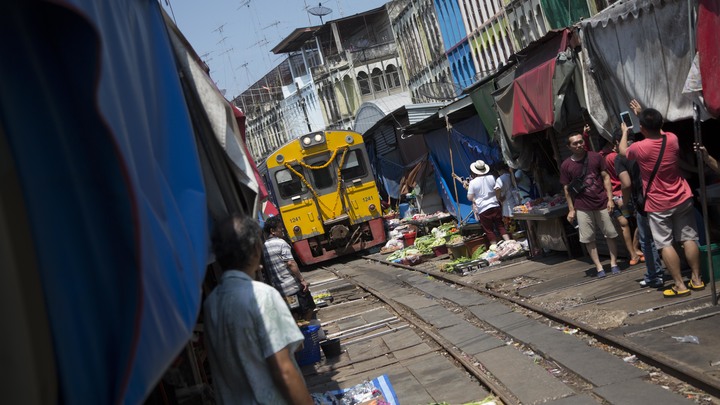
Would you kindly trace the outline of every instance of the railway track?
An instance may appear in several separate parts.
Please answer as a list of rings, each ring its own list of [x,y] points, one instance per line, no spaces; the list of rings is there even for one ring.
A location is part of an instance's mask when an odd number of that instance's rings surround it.
[[[338,263],[322,268],[354,283],[388,306],[414,329],[433,341],[459,364],[506,404],[537,403],[569,397],[591,401],[585,403],[675,403],[718,403],[719,390],[717,382],[710,376],[676,361],[666,353],[640,345],[632,338],[665,328],[668,322],[636,327],[634,331],[619,333],[615,330],[603,330],[583,322],[563,311],[551,310],[517,293],[525,288],[495,290],[486,288],[498,281],[485,282],[486,277],[463,277],[439,271],[435,265],[412,267],[386,264],[379,256],[370,256],[343,263]],[[462,317],[469,327],[477,328],[476,333],[489,343],[490,351],[505,350],[505,355],[513,358],[508,365],[523,367],[522,359],[526,358],[534,371],[504,371],[498,365],[477,360],[486,352],[475,353],[464,348],[460,338],[452,335],[454,326],[443,325],[442,316],[437,317],[398,298],[397,291],[402,291],[403,295],[414,294],[440,304],[449,313]],[[645,293],[619,290],[568,305],[569,309],[579,309],[592,305],[603,305],[640,297]],[[583,278],[563,285],[550,283],[548,289],[536,291],[535,299],[553,296],[585,286],[592,286],[593,279]],[[540,395],[523,391],[523,385],[534,385],[521,380],[541,371],[552,377],[546,385],[558,384]],[[569,336],[583,345],[569,344],[578,350],[575,360],[550,343],[537,343],[546,338],[564,340]],[[671,326],[719,316],[716,309],[675,321]],[[692,300],[668,302],[648,308],[651,312],[690,304]],[[624,381],[600,376],[603,372],[609,374],[627,374],[627,381],[634,381],[634,387],[623,386]],[[628,402],[619,392],[643,394],[644,400]],[[582,367],[583,358],[588,361],[597,360],[597,367]],[[662,396],[668,391],[675,391],[672,402]],[[597,350],[612,354],[614,360],[600,355]],[[501,266],[487,271],[501,271]],[[644,312],[637,313],[627,316],[641,316]],[[458,300],[455,292],[462,292]],[[533,342],[533,336],[540,338]]]

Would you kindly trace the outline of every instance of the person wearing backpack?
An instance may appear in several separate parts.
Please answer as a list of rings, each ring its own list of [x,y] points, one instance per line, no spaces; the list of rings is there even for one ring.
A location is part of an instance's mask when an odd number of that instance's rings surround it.
[[[596,228],[600,228],[607,241],[610,256],[611,274],[619,274],[620,270],[617,264],[617,251],[616,240],[618,234],[609,214],[614,208],[610,179],[605,166],[605,161],[599,153],[585,150],[585,142],[582,135],[576,132],[568,136],[567,146],[573,154],[562,163],[560,170],[560,181],[564,188],[569,211],[566,219],[571,223],[577,220],[579,232],[579,239],[585,246],[597,270],[597,277],[602,278],[606,275],[599,257],[595,240]]]

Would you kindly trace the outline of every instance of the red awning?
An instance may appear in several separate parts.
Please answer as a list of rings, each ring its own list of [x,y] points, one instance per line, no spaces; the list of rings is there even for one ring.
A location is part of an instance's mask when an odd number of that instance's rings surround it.
[[[701,0],[699,5],[697,29],[697,46],[700,59],[700,68],[702,79],[703,95],[706,107],[709,113],[716,117],[720,117],[720,68],[720,48],[717,41],[720,36],[720,0]]]
[[[507,91],[496,97],[496,103],[500,108],[500,113],[507,115],[502,119],[506,126],[510,123],[511,127],[506,129],[513,137],[536,132],[552,127],[554,122],[554,112],[553,108],[554,100],[553,81],[556,57],[567,48],[569,29],[558,31],[551,31],[544,37],[524,50],[524,54],[529,55],[519,65],[515,72],[515,78],[511,86],[511,91]]]
[[[275,205],[269,200],[267,200],[262,203],[263,207],[262,211],[265,217],[267,217],[279,215],[279,211]]]

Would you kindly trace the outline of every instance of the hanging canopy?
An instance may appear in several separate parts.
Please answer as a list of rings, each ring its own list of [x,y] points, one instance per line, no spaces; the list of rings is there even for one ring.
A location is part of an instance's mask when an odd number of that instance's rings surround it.
[[[574,23],[590,16],[590,12],[588,8],[588,3],[584,1],[550,0],[540,0],[543,12],[544,15],[552,29],[559,29],[573,25]]]
[[[262,201],[268,198],[269,194],[267,189],[258,170],[257,166],[247,146],[245,122],[246,122],[246,117],[241,110],[234,105],[230,104],[231,107],[236,120],[237,126],[239,128],[241,140],[241,145],[249,164],[250,168],[254,175],[258,190],[257,196],[258,200]]]
[[[470,178],[470,164],[480,159],[492,165],[501,161],[499,149],[496,144],[491,142],[488,135],[471,105],[464,110],[470,111],[472,115],[459,118],[453,117],[455,121],[451,120],[452,128],[449,133],[442,121],[436,118],[438,126],[422,135],[429,152],[429,160],[433,167],[438,191],[448,212],[459,221],[466,219],[468,224],[477,222],[471,214],[472,210],[471,202],[467,198],[467,192],[457,180],[453,178],[453,173],[459,177]],[[455,197],[457,188],[457,200]]]
[[[494,106],[495,104],[492,94],[495,90],[495,81],[492,79],[472,90],[469,95],[471,98],[476,109],[478,115],[486,131],[491,137],[494,135],[497,124],[497,117]]]
[[[584,55],[589,62],[584,71],[589,111],[596,124],[610,133],[620,125],[619,112],[629,111],[628,102],[636,98],[642,106],[656,108],[669,122],[693,117],[692,101],[681,92],[695,52],[690,49],[688,9],[687,0],[638,0],[619,3],[602,11],[591,18],[580,22]],[[637,119],[631,114],[633,121]]]
[[[698,13],[697,32],[697,47],[700,58],[700,68],[702,79],[702,84],[704,101],[708,112],[716,118],[720,118],[720,46],[718,46],[718,38],[720,38],[720,0],[700,0]]]
[[[559,31],[552,31],[523,51],[527,58],[521,61],[514,73],[514,80],[506,89],[495,94],[495,101],[506,131],[514,137],[540,131],[552,127],[555,121],[555,94],[559,92],[554,85],[556,69],[556,58],[568,47],[569,29]],[[572,74],[572,70],[568,72],[563,71],[563,74]]]

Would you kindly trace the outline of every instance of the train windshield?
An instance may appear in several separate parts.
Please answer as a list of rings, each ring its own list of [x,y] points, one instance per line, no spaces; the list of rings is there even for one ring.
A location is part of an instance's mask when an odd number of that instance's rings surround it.
[[[366,171],[363,158],[360,150],[350,150],[347,154],[341,171],[341,175],[344,180],[350,180],[363,177],[366,175]]]
[[[274,175],[280,196],[287,199],[300,194],[304,194],[307,190],[306,186],[299,177],[288,169],[281,169]],[[302,169],[298,166],[293,166],[293,169],[301,173]]]
[[[319,157],[306,161],[310,166],[314,167],[311,171],[314,186],[319,190],[333,187],[336,185],[333,174],[333,164],[323,168],[318,168],[326,165],[328,158],[327,154],[323,154],[327,156]]]

